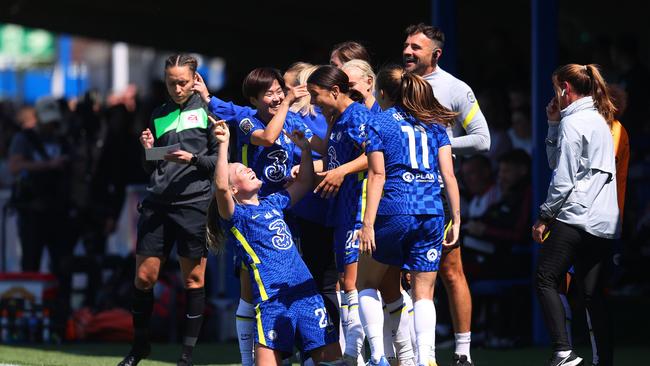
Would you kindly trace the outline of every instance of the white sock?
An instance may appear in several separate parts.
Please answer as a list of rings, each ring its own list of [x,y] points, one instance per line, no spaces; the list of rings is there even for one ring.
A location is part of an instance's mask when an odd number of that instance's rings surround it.
[[[371,362],[378,363],[384,354],[383,331],[383,314],[381,300],[380,302],[377,290],[373,289],[364,289],[359,295],[360,316],[363,324],[363,328],[367,336],[371,351]]]
[[[432,300],[424,299],[414,302],[414,319],[418,353],[418,364],[427,365],[429,361],[430,350],[433,337],[432,333],[435,333],[435,321],[431,315],[435,310],[434,304]]]
[[[455,342],[456,344],[455,353],[459,355],[466,355],[469,362],[471,362],[470,350],[471,338],[471,332],[464,333],[455,333]]]
[[[343,291],[337,291],[337,296],[339,303],[339,312],[340,316],[339,331],[339,342],[342,354],[345,350],[346,346],[346,337],[348,325],[348,306],[346,298]]]
[[[571,330],[572,326],[571,327],[572,321],[572,311],[567,298],[565,294],[559,294],[560,296],[561,301],[565,311],[565,325],[569,342],[569,345],[572,345],[572,334]]]
[[[311,357],[307,359],[302,363],[302,366],[315,366],[315,365],[312,358]]]
[[[242,366],[250,366],[254,365],[253,359],[254,349],[254,333],[256,329],[255,314],[255,310],[253,305],[241,299],[240,299],[236,314],[236,326],[241,357]]]
[[[393,344],[393,336],[394,334],[392,330],[389,312],[386,303],[383,306],[383,314],[384,318],[383,325],[383,339],[385,356],[389,361],[396,358],[395,350]]]
[[[435,307],[435,303],[434,302],[433,312],[432,310],[431,316],[433,320],[434,325],[432,335],[431,348],[429,356],[429,359],[434,362],[436,361],[436,348],[435,350],[436,344],[435,345],[436,339],[436,334],[435,330],[437,325],[437,312]]]
[[[408,293],[404,291],[402,293],[404,299],[405,305],[408,309],[409,319],[410,317],[409,324],[409,328],[410,336],[412,347],[414,353],[414,357],[417,361],[418,354],[417,353],[417,340],[415,330],[414,312],[412,299]],[[435,311],[435,306],[434,309]]]
[[[391,329],[393,337],[393,343],[399,360],[402,363],[407,360],[412,360],[414,357],[413,347],[411,342],[410,329],[411,318],[408,310],[409,310],[404,300],[403,293],[402,297],[391,303],[387,304],[386,308],[389,314],[389,320],[391,325]]]
[[[357,290],[353,290],[345,293],[348,305],[348,327],[346,335],[346,346],[345,353],[351,356],[356,356],[360,354],[363,344],[364,336],[363,327],[360,319],[359,310],[359,296]]]
[[[555,352],[555,355],[562,358],[568,357],[571,353],[571,350],[566,350],[568,351],[559,351]]]

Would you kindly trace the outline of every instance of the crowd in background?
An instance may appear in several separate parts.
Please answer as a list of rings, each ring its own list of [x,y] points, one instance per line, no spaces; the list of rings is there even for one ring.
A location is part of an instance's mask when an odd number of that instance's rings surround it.
[[[165,92],[163,84],[151,84],[154,89],[149,100],[140,100],[134,87],[129,87],[123,93],[102,97],[92,90],[75,100],[43,98],[33,106],[24,106],[9,100],[0,101],[0,189],[12,189],[12,208],[22,216],[18,232],[33,233],[30,243],[23,243],[22,270],[37,271],[40,267],[40,254],[45,246],[51,249],[51,271],[58,276],[62,284],[69,283],[69,265],[76,242],[82,242],[87,262],[88,275],[94,285],[87,288],[84,305],[99,307],[101,300],[95,290],[100,288],[101,276],[97,270],[102,267],[107,238],[115,229],[124,200],[126,185],[146,183],[147,177],[142,167],[142,148],[137,138],[147,123],[153,107],[163,103]],[[532,200],[531,182],[532,126],[528,75],[516,75],[519,82],[500,86],[471,83],[490,127],[492,143],[489,153],[461,158],[457,168],[462,197],[463,234],[465,271],[475,300],[476,333],[492,332],[490,346],[499,347],[525,342],[529,333],[520,320],[530,312],[530,297],[514,296],[515,291],[531,288],[533,246],[530,239]],[[611,294],[628,295],[648,294],[648,266],[650,261],[650,168],[650,109],[648,105],[650,73],[639,57],[635,44],[631,41],[613,43],[595,62],[602,64],[605,77],[613,87],[619,107],[619,119],[628,131],[631,151],[622,237],[612,261],[614,273],[609,285]],[[48,154],[32,180],[16,168],[11,160],[12,151],[24,151],[30,140],[16,137],[29,130],[34,131],[44,143]],[[34,227],[32,218],[39,215],[50,217],[48,228]],[[510,318],[495,323],[493,315],[497,308],[501,314],[511,314]],[[441,317],[439,330],[444,334],[445,319]],[[226,101],[240,96],[222,96]],[[445,306],[447,301],[439,301],[438,306]],[[40,148],[32,146],[38,156]],[[15,191],[20,185],[22,193]]]

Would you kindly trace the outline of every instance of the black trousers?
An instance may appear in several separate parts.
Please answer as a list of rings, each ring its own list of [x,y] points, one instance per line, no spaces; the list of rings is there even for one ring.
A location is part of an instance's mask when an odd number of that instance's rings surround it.
[[[604,290],[606,275],[605,267],[613,244],[613,240],[599,238],[566,223],[555,221],[550,228],[550,234],[541,246],[536,273],[536,289],[542,309],[546,324],[549,329],[554,351],[571,350],[565,325],[565,312],[558,293],[560,282],[565,280],[567,271],[573,264],[575,273],[573,284],[577,285],[578,291],[583,295],[585,304],[590,314],[597,349],[600,359],[599,366],[611,366],[613,362],[613,347],[611,335],[612,331]]]
[[[334,324],[337,331],[340,318],[338,310],[338,301],[336,293],[336,286],[339,276],[334,259],[333,238],[333,228],[325,227],[324,225],[299,218],[296,218],[296,222],[299,227],[300,235],[302,257],[317,285],[318,291],[322,296],[331,321]]]

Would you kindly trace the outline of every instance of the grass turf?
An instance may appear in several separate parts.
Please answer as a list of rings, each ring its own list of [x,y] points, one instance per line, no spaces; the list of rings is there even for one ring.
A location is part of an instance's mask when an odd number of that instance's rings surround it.
[[[85,366],[90,365],[105,366],[115,366],[128,351],[129,346],[125,344],[111,343],[102,344],[94,343],[77,343],[71,344],[39,346],[19,345],[0,345],[0,366],[10,365],[49,366]],[[544,365],[551,352],[548,348],[518,348],[507,350],[492,350],[480,349],[472,350],[472,356],[478,366],[517,365]],[[237,365],[239,360],[239,353],[236,343],[210,343],[198,345],[194,360],[196,365]],[[151,356],[139,364],[142,366],[174,365],[180,351],[180,346],[168,344],[154,344]],[[640,346],[638,347],[620,347],[616,349],[616,365],[637,364],[639,360],[650,359],[650,349]],[[451,350],[439,350],[438,365],[450,365]],[[577,352],[589,361],[591,352],[586,348],[579,348]]]

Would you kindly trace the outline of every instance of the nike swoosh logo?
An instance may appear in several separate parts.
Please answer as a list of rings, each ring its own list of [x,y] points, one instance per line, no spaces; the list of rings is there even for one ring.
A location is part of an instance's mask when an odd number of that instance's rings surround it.
[[[261,215],[258,214],[256,215],[252,215],[252,219],[255,219]]]
[[[185,316],[189,319],[193,319],[198,318],[202,316],[202,314],[194,315],[185,314],[187,315]]]

